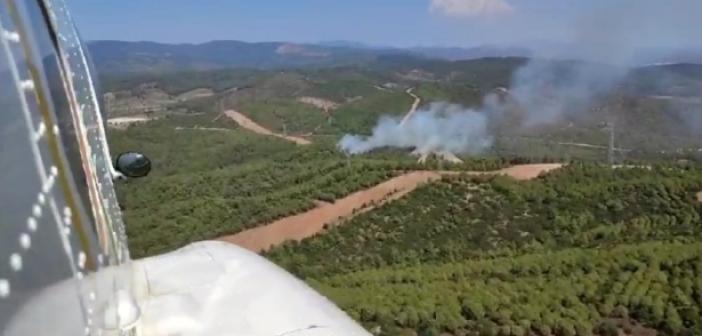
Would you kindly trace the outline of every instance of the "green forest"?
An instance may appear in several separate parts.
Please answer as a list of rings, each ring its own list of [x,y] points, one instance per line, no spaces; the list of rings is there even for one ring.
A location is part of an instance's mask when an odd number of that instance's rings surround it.
[[[489,149],[477,156],[458,155],[465,163],[453,164],[432,158],[421,165],[408,149],[382,148],[362,156],[346,156],[335,147],[343,134],[369,134],[381,115],[403,116],[415,100],[405,91],[411,88],[422,100],[420,107],[443,101],[479,108],[485,95],[509,85],[511,75],[526,59],[490,59],[450,62],[397,56],[383,58],[366,65],[277,71],[237,69],[158,74],[112,75],[103,78],[109,89],[140,100],[140,85],[148,83],[170,96],[200,88],[210,88],[215,95],[166,105],[155,120],[121,129],[110,129],[108,136],[113,152],[140,151],[153,160],[153,172],[146,178],[117,182],[119,200],[125,217],[131,254],[135,259],[165,253],[197,241],[219,238],[303,212],[412,170],[456,171],[399,199],[328,227],[322,234],[299,242],[288,242],[262,254],[310,284],[377,335],[398,336],[535,335],[702,335],[702,207],[695,195],[702,190],[701,139],[676,112],[675,102],[654,96],[664,94],[653,81],[666,69],[638,69],[607,97],[599,97],[593,113],[531,128],[519,128],[520,108],[512,106],[488,125],[496,140]],[[517,181],[504,176],[461,174],[468,171],[490,171],[528,162],[561,162],[567,166],[531,181]],[[313,144],[304,146],[250,132],[222,115],[220,109],[234,109],[274,132],[308,138]],[[611,133],[602,126],[604,119],[616,121],[615,167],[605,165]],[[316,97],[336,103],[336,108],[328,111],[300,102],[300,97]],[[701,81],[698,75],[674,81],[684,88],[695,88]]]
[[[694,196],[702,187],[702,170],[673,168],[669,166],[613,169],[591,164],[574,164],[530,182],[518,182],[506,177],[457,176],[420,188],[407,197],[352,219],[315,238],[273,249],[265,255],[305,279],[369,328],[379,330],[381,335],[437,335],[442,332],[458,335],[615,335],[622,326],[635,329],[635,323],[673,335],[696,335],[702,331],[699,307],[702,302],[702,290],[699,273],[702,262],[700,215],[702,208]]]
[[[150,100],[148,92],[154,88],[173,96],[198,88],[212,89],[214,96],[177,102],[158,114],[169,115],[168,109],[185,110],[192,114],[205,113],[210,120],[219,113],[218,109],[233,109],[243,113],[258,123],[272,130],[292,135],[330,138],[334,141],[346,133],[369,134],[382,115],[400,116],[406,113],[414,100],[405,91],[411,87],[421,99],[420,109],[434,102],[448,102],[475,109],[483,106],[485,97],[509,86],[512,74],[528,60],[517,58],[492,58],[452,62],[396,56],[383,58],[367,65],[273,71],[245,69],[231,69],[122,75],[112,74],[101,76],[108,92],[120,92],[120,96]],[[691,97],[702,84],[697,68],[659,67],[633,68],[618,88],[591,102],[590,110],[569,114],[563,119],[548,124],[520,127],[524,111],[520,106],[509,106],[499,118],[490,117],[490,128],[496,139],[488,154],[498,157],[556,158],[560,160],[605,161],[610,133],[601,126],[610,122],[616,125],[615,146],[621,150],[616,153],[616,161],[701,161],[699,127],[694,125],[699,119],[690,119],[688,112],[701,109],[698,101]],[[299,97],[316,97],[339,104],[337,109],[327,111],[298,102]],[[578,63],[556,61],[553,66],[564,68]],[[667,90],[670,86],[686,94],[678,98]],[[656,78],[665,78],[671,85],[661,86]]]
[[[119,200],[126,220],[131,254],[137,258],[163,253],[196,241],[212,239],[263,224],[313,208],[316,201],[332,202],[355,191],[375,185],[405,171],[429,169],[474,170],[494,170],[509,165],[507,161],[490,158],[468,160],[463,164],[446,165],[437,161],[419,165],[414,158],[401,151],[382,151],[366,157],[352,159],[338,152],[333,143],[322,139],[312,146],[300,146],[275,138],[258,135],[238,128],[229,121],[213,121],[196,117],[173,117],[121,130],[111,130],[109,136],[112,148],[116,153],[138,149],[153,161],[153,172],[148,178],[126,181],[117,185]],[[221,127],[223,131],[207,131],[193,127]]]
[[[307,280],[370,329],[382,335],[436,335],[447,333],[454,335],[590,335],[615,336],[621,331],[630,334],[636,330],[642,335],[646,328],[631,321],[638,321],[667,335],[699,335],[702,331],[702,320],[700,313],[702,282],[699,275],[702,270],[702,243],[646,243],[638,245],[621,245],[606,249],[568,249],[509,257],[489,258],[451,263],[394,266]]]

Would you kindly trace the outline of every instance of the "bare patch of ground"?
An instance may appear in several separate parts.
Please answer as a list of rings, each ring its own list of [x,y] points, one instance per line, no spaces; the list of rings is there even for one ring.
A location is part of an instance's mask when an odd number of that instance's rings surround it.
[[[457,175],[465,172],[415,171],[396,177],[373,187],[359,191],[336,201],[334,203],[316,202],[316,208],[303,213],[281,219],[267,225],[247,230],[237,234],[223,237],[219,240],[227,241],[256,252],[260,252],[290,240],[301,240],[315,235],[325,230],[328,226],[338,223],[343,219],[347,219],[383,204],[400,198],[414,190],[420,185],[441,179],[442,176]],[[510,176],[518,180],[526,180],[535,178],[544,173],[563,166],[560,164],[536,164],[516,166],[492,172],[467,172],[473,175],[500,174]]]
[[[196,88],[198,89],[191,90],[181,94],[175,98],[179,101],[186,101],[199,98],[209,97],[214,95],[215,94],[213,90],[208,88]]]
[[[345,98],[345,102],[348,104],[354,103],[354,102],[362,100],[365,97],[361,96],[355,96],[351,97],[347,97]]]
[[[303,96],[305,97],[299,97],[297,100],[302,103],[314,106],[325,111],[336,110],[339,106],[339,104],[329,100],[321,98],[315,97]]]
[[[697,196],[696,194],[698,202],[702,203],[702,191],[699,192],[698,194],[697,192]]]
[[[243,127],[253,132],[264,135],[272,136],[287,140],[295,143],[299,145],[308,145],[312,142],[303,138],[292,136],[287,136],[273,132],[262,126],[258,124],[244,115],[236,111],[232,110],[228,110],[223,113],[228,117],[233,120]]]
[[[432,82],[437,81],[435,74],[430,72],[419,69],[414,69],[410,71],[405,73],[397,73],[398,76],[404,79],[408,80],[413,81]]]
[[[173,110],[175,105],[179,103],[196,99],[213,96],[215,93],[212,89],[206,88],[199,88],[188,91],[178,95],[171,95],[160,88],[154,83],[145,83],[140,85],[132,90],[126,90],[104,93],[105,108],[109,116],[114,117],[136,116],[149,113],[169,112]]]
[[[552,164],[534,164],[518,165],[500,170],[497,174],[505,175],[509,176],[515,179],[520,181],[529,180],[536,178],[542,174],[544,174],[556,169],[563,167],[563,164],[557,163]]]
[[[618,318],[609,319],[619,330],[619,335],[624,336],[656,336],[659,334],[657,330],[643,326],[635,320]]]
[[[418,157],[418,163],[423,164],[433,155],[439,160],[442,160],[451,163],[456,164],[460,164],[465,162],[459,158],[454,154],[450,152],[446,151],[423,153],[415,151],[411,154]]]
[[[131,91],[126,91],[109,92],[104,95],[105,106],[108,116],[114,117],[137,116],[147,113],[163,112],[170,106],[177,102],[174,98],[159,88],[153,83],[146,83],[139,86]]]
[[[134,115],[127,117],[121,117],[111,118],[107,120],[107,125],[112,128],[119,129],[124,129],[133,124],[138,124],[147,122],[155,118],[150,117],[146,115]]]

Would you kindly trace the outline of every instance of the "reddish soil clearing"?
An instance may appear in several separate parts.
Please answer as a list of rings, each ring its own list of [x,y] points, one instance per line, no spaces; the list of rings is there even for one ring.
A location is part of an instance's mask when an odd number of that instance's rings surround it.
[[[235,235],[219,238],[222,240],[233,243],[253,251],[259,252],[280,244],[288,240],[301,240],[314,235],[323,230],[326,225],[334,223],[344,218],[351,216],[364,209],[372,207],[373,203],[379,204],[385,201],[398,198],[410,192],[420,185],[441,178],[441,174],[434,172],[412,172],[389,180],[371,188],[354,193],[333,203],[321,204],[316,208],[304,213],[281,219],[270,224],[245,231]]]
[[[280,135],[282,134],[275,133],[260,125],[255,122],[244,115],[236,111],[232,110],[228,110],[223,113],[228,117],[233,120],[243,127],[253,132],[264,135],[272,136],[287,140],[295,143],[299,145],[307,145],[311,144],[311,141],[299,137]]]
[[[219,240],[227,241],[256,252],[260,252],[290,240],[301,240],[315,235],[324,230],[326,226],[334,224],[358,214],[372,209],[387,202],[401,198],[421,185],[438,180],[445,175],[456,175],[462,172],[446,172],[418,171],[408,173],[391,179],[378,185],[352,194],[333,203],[318,202],[317,207],[307,212],[281,219],[267,225],[247,230],[237,234],[223,237]],[[560,163],[517,166],[493,172],[469,172],[469,174],[479,175],[484,174],[502,174],[511,176],[518,180],[526,180],[535,178],[541,174],[561,167]]]
[[[500,174],[506,175],[520,181],[533,179],[539,176],[539,175],[547,173],[553,170],[561,168],[564,165],[557,163],[553,164],[535,164],[519,165],[508,168],[503,169],[498,172]]]

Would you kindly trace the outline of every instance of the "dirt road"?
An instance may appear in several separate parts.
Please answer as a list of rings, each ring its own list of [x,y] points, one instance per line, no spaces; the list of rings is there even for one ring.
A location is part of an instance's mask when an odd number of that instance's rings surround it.
[[[317,207],[304,213],[284,218],[269,224],[241,232],[237,234],[223,237],[219,240],[227,241],[256,252],[260,252],[290,240],[301,240],[315,235],[324,230],[326,226],[333,225],[343,219],[350,218],[384,203],[401,198],[421,185],[441,179],[445,175],[457,175],[461,172],[415,171],[396,177],[373,187],[356,192],[333,203],[318,203]],[[510,176],[518,180],[525,180],[532,179],[545,172],[560,168],[561,164],[536,164],[534,165],[522,165],[491,172],[469,172],[469,174],[479,175],[490,174],[502,174]]]
[[[521,181],[530,180],[535,178],[542,174],[547,173],[556,169],[563,167],[563,164],[557,163],[551,164],[532,164],[518,165],[511,167],[503,169],[497,172],[499,174],[506,175]]]
[[[421,98],[413,93],[414,88],[410,88],[405,92],[409,95],[414,98],[414,101],[409,112],[407,113],[401,122],[400,125],[404,125],[411,117],[414,114],[421,103]]]
[[[272,136],[287,140],[295,143],[299,145],[307,145],[311,144],[311,141],[299,137],[291,136],[287,136],[273,132],[262,126],[258,124],[244,115],[236,111],[232,110],[228,110],[224,112],[227,117],[233,120],[243,127],[253,132],[264,135]]]
[[[360,191],[338,200],[334,203],[326,203],[304,213],[281,219],[270,224],[245,231],[235,235],[223,237],[219,240],[230,242],[256,252],[260,252],[289,240],[301,240],[314,235],[324,230],[325,226],[333,223],[388,201],[402,197],[420,185],[441,178],[441,174],[434,172],[423,172],[419,171],[402,175],[365,190]]]

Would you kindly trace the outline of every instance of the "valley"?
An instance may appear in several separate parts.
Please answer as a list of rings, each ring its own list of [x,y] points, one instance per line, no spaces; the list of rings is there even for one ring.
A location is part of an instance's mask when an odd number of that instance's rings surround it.
[[[702,224],[701,136],[692,122],[702,110],[691,93],[702,83],[694,65],[636,68],[614,88],[594,98],[587,107],[536,120],[533,105],[558,102],[558,92],[539,87],[544,97],[525,103],[513,83],[514,74],[532,61],[521,58],[494,58],[453,61],[419,58],[409,55],[365,55],[362,62],[276,68],[208,69],[104,76],[113,103],[108,105],[109,139],[114,152],[140,150],[154,161],[154,172],[146,179],[121,182],[117,187],[133,257],[141,258],[170,251],[200,240],[224,240],[262,254],[321,292],[376,335],[681,335],[692,335],[702,330],[700,292]],[[360,153],[344,152],[339,144],[347,134],[367,141],[373,134],[381,144]],[[323,49],[285,47],[279,57],[324,58],[335,56]],[[414,119],[456,130],[409,128]],[[663,74],[676,85],[657,85],[655,78]],[[382,133],[383,120],[390,120],[392,133]],[[477,139],[487,145],[465,151]],[[425,141],[425,149],[405,145]],[[481,134],[477,137],[461,137],[462,132]],[[566,71],[575,64],[556,63]]]

